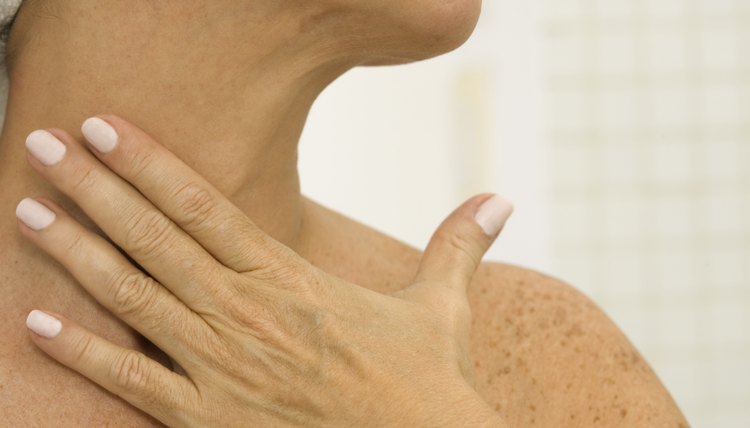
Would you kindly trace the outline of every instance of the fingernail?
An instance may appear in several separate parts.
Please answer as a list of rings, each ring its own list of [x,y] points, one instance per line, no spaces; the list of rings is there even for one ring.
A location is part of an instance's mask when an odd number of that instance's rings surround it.
[[[65,155],[66,149],[65,145],[52,134],[45,130],[35,130],[28,135],[26,139],[26,147],[33,156],[42,163],[47,166],[51,166],[61,161]]]
[[[85,120],[83,123],[81,128],[83,135],[89,143],[95,147],[100,153],[109,153],[118,145],[118,135],[114,128],[105,121],[97,117],[93,117]]]
[[[513,205],[508,201],[498,195],[494,195],[482,204],[475,216],[475,220],[488,236],[493,237],[498,234],[512,213],[513,211]]]
[[[62,328],[62,323],[56,318],[44,312],[37,310],[33,310],[27,315],[26,324],[28,328],[39,335],[48,338],[54,338],[59,334]]]
[[[30,198],[26,198],[19,203],[16,209],[16,216],[25,224],[32,229],[38,231],[44,229],[54,222],[56,216],[54,212],[35,200]]]

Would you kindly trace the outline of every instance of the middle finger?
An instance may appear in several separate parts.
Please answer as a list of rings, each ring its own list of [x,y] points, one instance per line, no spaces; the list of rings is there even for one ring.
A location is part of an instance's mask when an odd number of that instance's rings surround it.
[[[191,307],[206,299],[207,290],[203,287],[224,270],[205,250],[131,186],[110,170],[65,132],[59,129],[33,131],[28,137],[26,143],[30,154],[29,161],[33,168],[76,203],[108,236],[156,279]]]

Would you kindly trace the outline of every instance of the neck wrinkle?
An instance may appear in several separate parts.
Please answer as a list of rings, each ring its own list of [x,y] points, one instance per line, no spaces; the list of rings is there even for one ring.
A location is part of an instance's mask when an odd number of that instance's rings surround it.
[[[102,113],[117,114],[140,127],[202,175],[237,205],[267,233],[293,248],[300,238],[304,213],[297,169],[297,145],[310,107],[321,91],[351,66],[343,60],[329,56],[331,43],[317,43],[325,48],[326,55],[315,51],[316,41],[307,35],[272,37],[263,35],[273,31],[257,26],[252,29],[265,46],[257,50],[248,41],[253,39],[247,28],[228,27],[214,46],[202,39],[189,46],[174,43],[192,36],[196,30],[189,25],[175,24],[163,29],[164,12],[156,19],[143,18],[128,23],[107,21],[95,14],[106,12],[93,7],[83,16],[48,20],[33,26],[21,16],[14,31],[35,31],[16,58],[10,77],[10,88],[4,128],[0,140],[0,198],[4,207],[11,207],[25,196],[50,196],[67,208],[75,209],[67,199],[36,175],[26,163],[24,141],[29,132],[41,128],[61,128],[82,141],[80,125],[87,117]],[[280,43],[274,51],[268,43]],[[144,42],[143,34],[150,34],[148,43]]]

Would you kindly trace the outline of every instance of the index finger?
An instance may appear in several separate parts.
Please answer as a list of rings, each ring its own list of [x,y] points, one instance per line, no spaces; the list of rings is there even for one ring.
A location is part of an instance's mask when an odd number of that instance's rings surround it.
[[[91,150],[97,157],[118,175],[129,182],[166,215],[190,235],[221,263],[238,272],[252,271],[266,266],[268,260],[278,260],[278,257],[268,257],[269,252],[288,255],[291,251],[260,230],[245,214],[225,197],[212,185],[172,153],[139,128],[115,115],[101,115],[86,119],[81,128],[85,138],[95,150]]]

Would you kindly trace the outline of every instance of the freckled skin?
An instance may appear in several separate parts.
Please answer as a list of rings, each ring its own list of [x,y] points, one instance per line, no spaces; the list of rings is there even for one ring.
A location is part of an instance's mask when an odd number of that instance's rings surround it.
[[[639,426],[647,421],[650,426],[678,426],[685,421],[677,407],[652,370],[620,331],[597,306],[570,286],[556,279],[534,271],[503,264],[486,264],[478,274],[469,295],[474,312],[473,349],[478,390],[514,426],[586,426],[588,422],[603,426]]]
[[[469,290],[469,297],[473,313],[473,322],[471,335],[476,389],[513,426],[567,427],[588,426],[661,426],[676,427],[688,425],[680,411],[655,374],[628,340],[600,308],[571,286],[539,272],[501,263],[485,263],[478,271]],[[326,251],[307,258],[322,268],[354,282],[381,292],[392,292],[408,285],[418,265],[421,253],[386,236],[320,206],[310,204],[312,227],[330,230],[336,224],[336,231],[328,236]]]

